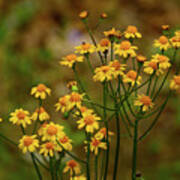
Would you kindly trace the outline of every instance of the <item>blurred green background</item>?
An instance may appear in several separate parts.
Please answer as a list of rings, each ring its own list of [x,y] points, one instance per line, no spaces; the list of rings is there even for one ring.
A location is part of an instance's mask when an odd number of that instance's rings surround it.
[[[66,83],[73,78],[71,70],[59,66],[58,62],[60,58],[68,53],[73,52],[73,47],[80,44],[83,40],[91,42],[81,22],[78,17],[79,12],[85,9],[90,12],[90,26],[93,27],[97,24],[97,18],[103,11],[107,13],[109,17],[98,29],[95,33],[98,40],[103,37],[102,32],[113,26],[119,28],[124,28],[130,24],[138,26],[139,30],[144,35],[143,40],[138,42],[143,53],[148,54],[152,51],[151,45],[154,38],[157,38],[160,34],[162,24],[170,24],[171,27],[180,27],[180,0],[101,0],[97,1],[91,0],[0,0],[0,82],[1,80],[0,90],[1,94],[0,99],[1,106],[0,115],[5,121],[0,127],[0,131],[12,139],[17,141],[21,136],[18,127],[12,126],[8,121],[8,116],[10,112],[19,107],[33,111],[38,104],[29,94],[31,87],[40,82],[46,83],[52,90],[52,96],[45,103],[45,107],[51,115],[52,119],[64,124],[68,133],[73,139],[76,145],[80,144],[83,140],[83,136],[81,132],[75,130],[73,123],[62,120],[59,113],[54,113],[54,105],[57,100],[57,98],[67,93]],[[174,96],[170,101],[158,123],[149,136],[140,144],[138,154],[138,168],[142,173],[146,180],[180,180],[180,148],[179,144],[180,130],[180,104],[179,97]],[[12,180],[37,179],[28,156],[24,156],[14,147],[8,143],[0,140],[0,180]],[[121,165],[119,169],[123,180],[129,180],[131,161],[131,142],[127,139],[123,137],[121,147],[121,157],[120,161]],[[96,97],[96,85],[90,81],[89,73],[81,67],[81,72],[85,85],[91,92],[92,97]],[[166,95],[166,89],[161,95],[162,97]],[[111,169],[109,172],[109,179],[111,179]],[[111,154],[115,151],[112,147]],[[143,126],[147,127],[148,122]]]

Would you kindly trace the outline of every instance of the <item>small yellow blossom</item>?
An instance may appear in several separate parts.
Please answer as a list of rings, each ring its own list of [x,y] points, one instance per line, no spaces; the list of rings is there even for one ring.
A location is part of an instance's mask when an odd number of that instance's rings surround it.
[[[175,36],[176,36],[180,37],[180,30],[176,31],[175,32]]]
[[[112,30],[104,31],[104,35],[109,38],[115,37],[120,38],[122,36],[120,31],[115,29],[115,28],[110,29]]]
[[[93,133],[95,129],[98,129],[99,128],[99,124],[98,122],[101,118],[97,116],[94,114],[82,114],[82,118],[81,119],[77,121],[78,127],[80,129],[85,128],[86,132],[88,132]]]
[[[74,107],[79,108],[81,107],[81,105],[83,98],[84,94],[80,94],[76,92],[71,92],[73,93],[69,94],[69,100],[68,109],[70,110],[74,108]]]
[[[95,76],[94,74],[93,79],[94,81],[98,81],[102,82],[112,80],[113,76],[113,71],[111,67],[106,65],[99,67],[95,69]]]
[[[163,73],[161,72],[163,71],[158,71],[158,60],[154,59],[150,60],[152,61],[148,61],[144,63],[144,72],[148,74],[153,74],[154,72],[158,72],[155,74],[159,75],[161,73],[159,72]]]
[[[132,70],[131,69],[128,73],[123,76],[123,82],[126,83],[130,83],[133,87],[135,83],[136,80],[136,84],[140,85],[141,83],[142,77],[140,76],[137,77],[137,72]]]
[[[164,55],[156,54],[152,56],[152,59],[154,59],[158,61],[159,69],[166,70],[170,67],[171,67],[171,65],[169,61],[170,61],[168,57]]]
[[[69,160],[66,164],[66,165],[63,171],[65,173],[69,171],[70,171],[70,172],[71,177],[74,173],[76,175],[80,173],[81,172],[80,169],[80,165],[74,160]]]
[[[87,18],[89,14],[88,11],[84,10],[85,11],[80,12],[79,16],[82,20],[83,19]]]
[[[115,78],[120,75],[120,76],[124,75],[124,72],[126,68],[125,69],[126,65],[124,64],[119,64],[121,63],[117,60],[113,60],[115,61],[110,61],[109,65],[112,69],[114,71],[112,73]]]
[[[101,140],[105,138],[105,140],[107,135],[106,132],[107,132],[105,127],[102,128],[96,133],[94,137],[99,140]],[[110,131],[108,131],[108,135],[110,136],[114,135],[114,133]]]
[[[142,36],[140,32],[139,34],[137,27],[135,26],[129,25],[125,31],[124,34],[125,38],[129,39],[132,38],[141,38]]]
[[[45,99],[48,94],[50,97],[51,93],[51,89],[47,87],[43,84],[39,84],[38,86],[32,88],[31,91],[31,95],[34,95],[35,97],[36,98]]]
[[[59,63],[62,65],[66,66],[70,68],[73,68],[71,67],[75,64],[73,63],[79,62],[83,62],[84,58],[83,56],[78,56],[74,54],[71,54],[67,55],[68,56],[62,58],[62,59]]]
[[[13,123],[14,124],[21,125],[25,128],[28,127],[26,126],[32,123],[30,117],[30,113],[28,111],[24,110],[21,108],[19,109],[17,109],[9,115],[11,116],[9,120],[9,121]]]
[[[154,46],[160,48],[160,50],[166,50],[171,47],[168,39],[166,36],[162,35],[161,37],[160,35],[160,38],[154,41]]]
[[[143,95],[138,95],[137,100],[135,100],[134,104],[135,106],[139,106],[142,107],[142,111],[144,112],[149,110],[149,109],[153,108],[154,104],[153,102],[152,104],[152,101],[150,97],[142,94]]]
[[[54,153],[56,149],[56,145],[54,143],[50,142],[47,142],[45,143],[40,146],[40,150],[39,153],[44,155],[45,157],[49,155],[49,156],[53,157],[54,155]]]
[[[86,177],[83,175],[79,175],[81,176],[70,177],[70,180],[86,180]]]
[[[34,152],[39,146],[39,140],[35,138],[37,137],[36,135],[28,136],[26,135],[24,136],[20,139],[18,147],[22,150],[23,153],[30,152]]]
[[[120,57],[122,56],[123,58],[127,58],[128,56],[133,57],[137,56],[136,55],[135,49],[136,50],[139,48],[136,46],[132,46],[130,41],[125,40],[123,41],[119,44],[115,44],[115,54],[119,55]]]
[[[97,49],[95,50],[102,52],[103,53],[108,52],[109,48],[110,48],[110,44],[111,44],[109,40],[105,38],[101,40],[97,46]]]
[[[98,155],[98,152],[99,148],[106,150],[107,148],[106,143],[105,142],[101,142],[101,141],[95,138],[92,138],[90,144],[90,149],[92,153],[93,151],[95,155]]]
[[[170,88],[173,90],[178,90],[176,91],[180,92],[180,75],[175,75],[171,81],[170,84]]]
[[[171,43],[174,48],[180,48],[180,36],[173,36],[170,40]]]
[[[90,54],[94,52],[95,50],[95,46],[91,44],[83,42],[80,46],[76,46],[75,49],[76,49],[75,53],[83,54],[84,56],[86,54]]]
[[[136,60],[141,63],[143,63],[148,59],[146,57],[140,54],[136,56]]]
[[[37,108],[33,114],[32,113],[31,119],[35,121],[38,119],[41,121],[45,121],[50,119],[50,116],[49,115],[43,107],[39,107],[41,108]]]
[[[64,135],[58,139],[60,144],[62,145],[65,150],[71,151],[72,149],[72,143],[71,145],[72,141],[71,138],[70,140],[68,136]],[[62,151],[62,148],[61,149]]]
[[[44,134],[45,127],[49,124],[48,123],[47,121],[43,123],[38,130],[38,135],[41,136]]]
[[[57,111],[61,111],[63,113],[66,111],[68,111],[69,99],[69,95],[65,95],[67,96],[64,96],[58,99],[60,100],[55,104],[56,110]]]

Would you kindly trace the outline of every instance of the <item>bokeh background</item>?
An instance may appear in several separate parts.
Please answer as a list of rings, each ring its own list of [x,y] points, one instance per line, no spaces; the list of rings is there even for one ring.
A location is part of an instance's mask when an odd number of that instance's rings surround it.
[[[12,126],[8,121],[9,113],[16,108],[22,107],[32,112],[38,104],[31,96],[30,98],[29,93],[32,86],[40,82],[46,83],[52,90],[52,96],[46,101],[45,106],[53,119],[66,126],[66,130],[75,143],[75,149],[78,154],[81,151],[79,147],[84,138],[82,133],[76,130],[74,123],[63,120],[59,113],[54,112],[54,105],[58,98],[67,92],[66,83],[73,78],[71,70],[59,66],[58,62],[61,57],[72,52],[75,45],[79,45],[83,41],[91,42],[82,23],[78,17],[79,12],[85,9],[90,12],[90,25],[93,29],[97,23],[97,19],[102,12],[106,12],[109,18],[103,22],[95,33],[98,40],[103,37],[102,32],[112,27],[112,26],[123,29],[128,25],[136,25],[144,36],[143,41],[139,41],[140,48],[147,56],[152,50],[152,45],[153,39],[161,35],[161,24],[167,24],[175,28],[180,27],[180,0],[174,0],[91,0],[0,0],[0,93],[1,91],[0,100],[0,116],[4,119],[4,123],[0,125],[0,131],[10,138],[16,141],[21,137],[18,127]],[[180,148],[179,144],[180,130],[180,104],[179,97],[173,96],[170,101],[156,126],[148,137],[140,144],[138,152],[138,169],[142,173],[145,180],[180,180]],[[0,180],[13,180],[36,179],[36,175],[28,156],[23,156],[15,147],[8,143],[0,140]],[[120,165],[119,171],[124,180],[129,180],[131,161],[131,143],[127,138],[123,138],[122,141]],[[95,98],[102,98],[97,95],[96,85],[90,79],[89,72],[82,66],[80,66],[81,75],[87,89],[91,92],[91,96]],[[163,98],[166,94],[166,88],[161,95]],[[109,172],[109,179],[111,179],[111,170]],[[113,148],[110,153],[113,154],[114,150]]]

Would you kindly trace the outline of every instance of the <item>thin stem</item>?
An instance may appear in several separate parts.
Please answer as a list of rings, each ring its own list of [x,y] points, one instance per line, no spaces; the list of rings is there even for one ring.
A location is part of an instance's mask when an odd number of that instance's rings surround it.
[[[98,180],[98,155],[95,155],[95,180]]]
[[[86,134],[87,142],[87,148],[86,161],[87,161],[86,166],[86,170],[87,180],[90,180],[90,134],[88,133]]]
[[[111,44],[111,61],[113,61],[114,55],[114,41],[112,39]]]
[[[37,162],[45,169],[49,171],[49,169],[50,168],[46,167],[46,165],[42,164],[44,163],[40,161],[37,156],[36,157],[34,153],[34,157]]]
[[[50,166],[51,178],[53,180],[55,180],[54,167],[54,161],[52,157],[49,157],[50,161],[49,162]]]
[[[33,153],[29,154],[31,155],[32,161],[35,169],[38,176],[38,179],[41,180],[42,180],[42,176],[38,166],[35,160],[34,154]]]
[[[156,76],[156,79],[155,79],[153,88],[151,94],[151,98],[152,98],[155,92],[157,84],[159,78],[160,77]]]
[[[94,70],[91,63],[89,58],[89,54],[85,55],[88,65],[92,73],[93,74],[94,74]]]
[[[1,134],[0,133],[0,137],[6,141],[16,146],[19,145],[5,136]]]

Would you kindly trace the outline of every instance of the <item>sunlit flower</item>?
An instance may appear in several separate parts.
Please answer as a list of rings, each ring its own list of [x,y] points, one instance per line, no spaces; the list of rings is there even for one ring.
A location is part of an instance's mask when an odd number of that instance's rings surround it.
[[[143,95],[138,95],[137,100],[135,100],[134,104],[135,106],[139,106],[142,107],[142,111],[144,112],[149,110],[149,109],[153,108],[154,104],[153,102],[152,104],[152,101],[150,97],[142,94]]]
[[[56,145],[52,142],[47,142],[45,143],[40,146],[40,150],[39,153],[44,155],[45,157],[49,155],[49,156],[53,157],[54,155],[54,153],[56,149]]]
[[[81,176],[70,177],[70,180],[86,180],[86,177],[83,175],[79,175]]]
[[[79,116],[83,114],[92,114],[94,111],[93,110],[88,108],[84,106],[82,106],[78,109],[79,110],[75,112],[75,115]]]
[[[119,44],[115,44],[115,54],[116,54],[123,57],[123,58],[127,58],[128,56],[133,57],[137,56],[136,55],[135,49],[136,50],[139,48],[136,46],[132,46],[130,42],[130,41],[125,40],[123,41]]]
[[[51,89],[50,89],[43,84],[39,84],[38,86],[32,88],[31,91],[31,95],[34,95],[35,97],[36,98],[45,99],[47,95],[50,95],[51,93]]]
[[[136,60],[141,63],[143,63],[148,59],[146,57],[140,54],[136,56]]]
[[[70,110],[75,107],[80,108],[81,106],[81,105],[83,98],[84,94],[80,94],[76,92],[72,92],[69,96],[69,102],[68,109]]]
[[[56,141],[56,139],[64,135],[63,128],[64,130],[64,127],[59,125],[60,124],[56,124],[52,122],[51,122],[45,126],[42,132],[42,141],[47,141],[45,140],[50,141]]]
[[[98,122],[101,118],[97,116],[94,114],[82,114],[82,118],[81,119],[77,121],[78,127],[80,129],[85,128],[86,132],[94,133],[92,132],[95,132],[93,131],[99,128],[99,124]]]
[[[171,65],[169,61],[170,61],[168,57],[164,55],[156,54],[152,56],[152,60],[153,59],[158,61],[159,69],[165,70],[169,68]]]
[[[57,111],[61,111],[63,113],[66,111],[68,111],[69,99],[69,95],[65,95],[67,96],[64,96],[58,99],[60,100],[55,104],[56,110]]]
[[[41,108],[37,108],[33,114],[32,113],[31,119],[35,121],[37,120],[44,121],[51,119],[50,118],[50,116],[49,115],[43,107],[39,107]]]
[[[178,90],[176,91],[180,92],[180,75],[175,75],[171,81],[170,84],[170,88],[173,90]]]
[[[68,56],[62,58],[62,59],[59,63],[62,65],[66,66],[70,68],[73,68],[71,67],[75,64],[73,63],[79,62],[83,62],[84,58],[83,56],[78,56],[74,54],[71,54],[67,55]]]
[[[106,132],[107,132],[105,127],[102,128],[96,133],[94,137],[99,140],[101,140],[105,138],[105,140],[107,135]],[[110,131],[108,131],[108,135],[110,136],[114,135],[114,133]]]
[[[36,139],[37,136],[36,135],[28,136],[26,135],[24,136],[20,139],[18,147],[22,150],[23,153],[30,152],[34,152],[39,146],[39,140]]]
[[[110,61],[109,65],[112,69],[113,71],[113,75],[115,78],[120,75],[124,75],[124,72],[126,68],[125,69],[126,65],[125,64],[121,64],[118,60],[113,60],[115,61]]]
[[[175,32],[175,36],[176,36],[180,37],[180,30],[176,31]]]
[[[160,50],[168,50],[166,49],[170,48],[170,44],[168,38],[166,36],[162,35],[161,37],[160,35],[160,38],[154,41],[154,46],[160,48]]]
[[[97,46],[97,49],[96,50],[101,52],[104,53],[108,51],[111,43],[110,42],[108,39],[105,38],[101,40]]]
[[[107,148],[106,143],[105,142],[101,142],[101,141],[95,138],[92,138],[90,144],[90,149],[93,153],[94,152],[95,155],[98,155],[98,152],[99,148],[106,150]]]
[[[38,135],[41,136],[44,134],[45,128],[48,124],[47,120],[46,122],[43,123],[38,130]]]
[[[158,72],[156,73],[157,75],[161,74],[159,73],[163,71],[159,71],[158,70],[158,60],[154,59],[150,60],[152,61],[148,61],[144,63],[144,72],[148,74],[153,74],[154,72]]]
[[[82,55],[86,54],[90,54],[94,52],[95,50],[95,46],[91,44],[83,42],[80,46],[77,46],[75,47],[76,51],[75,52],[80,54],[84,54]]]
[[[131,69],[128,73],[123,76],[123,82],[126,83],[130,83],[133,87],[136,81],[136,84],[139,84],[137,85],[141,84],[142,77],[140,76],[137,77],[137,72],[136,72],[132,70]]]
[[[70,161],[66,162],[66,165],[63,171],[65,173],[69,171],[70,171],[70,172],[71,177],[74,173],[76,175],[80,173],[81,172],[80,169],[80,165],[74,160],[68,160]]]
[[[113,71],[111,67],[106,65],[99,67],[95,69],[95,75],[93,76],[93,80],[96,81],[100,81],[100,82],[112,80],[113,76]]]
[[[110,29],[112,30],[104,31],[104,35],[109,38],[115,37],[120,38],[122,36],[120,31],[115,29],[115,28]]]
[[[60,144],[62,145],[65,150],[71,151],[72,149],[72,143],[71,145],[72,141],[71,138],[70,140],[68,136],[64,135],[58,139]]]
[[[13,123],[14,124],[21,125],[25,128],[28,127],[26,126],[32,123],[30,117],[30,113],[28,111],[24,110],[21,108],[19,109],[17,109],[9,115],[11,116],[9,120],[9,121]]]
[[[130,38],[141,38],[142,36],[140,32],[139,34],[137,27],[135,26],[129,25],[125,31],[124,34],[125,38],[129,39]]]
[[[80,12],[79,16],[82,20],[83,19],[87,18],[89,14],[88,11],[84,10],[85,11]]]
[[[174,48],[180,48],[180,36],[173,36],[170,40],[171,43]]]

